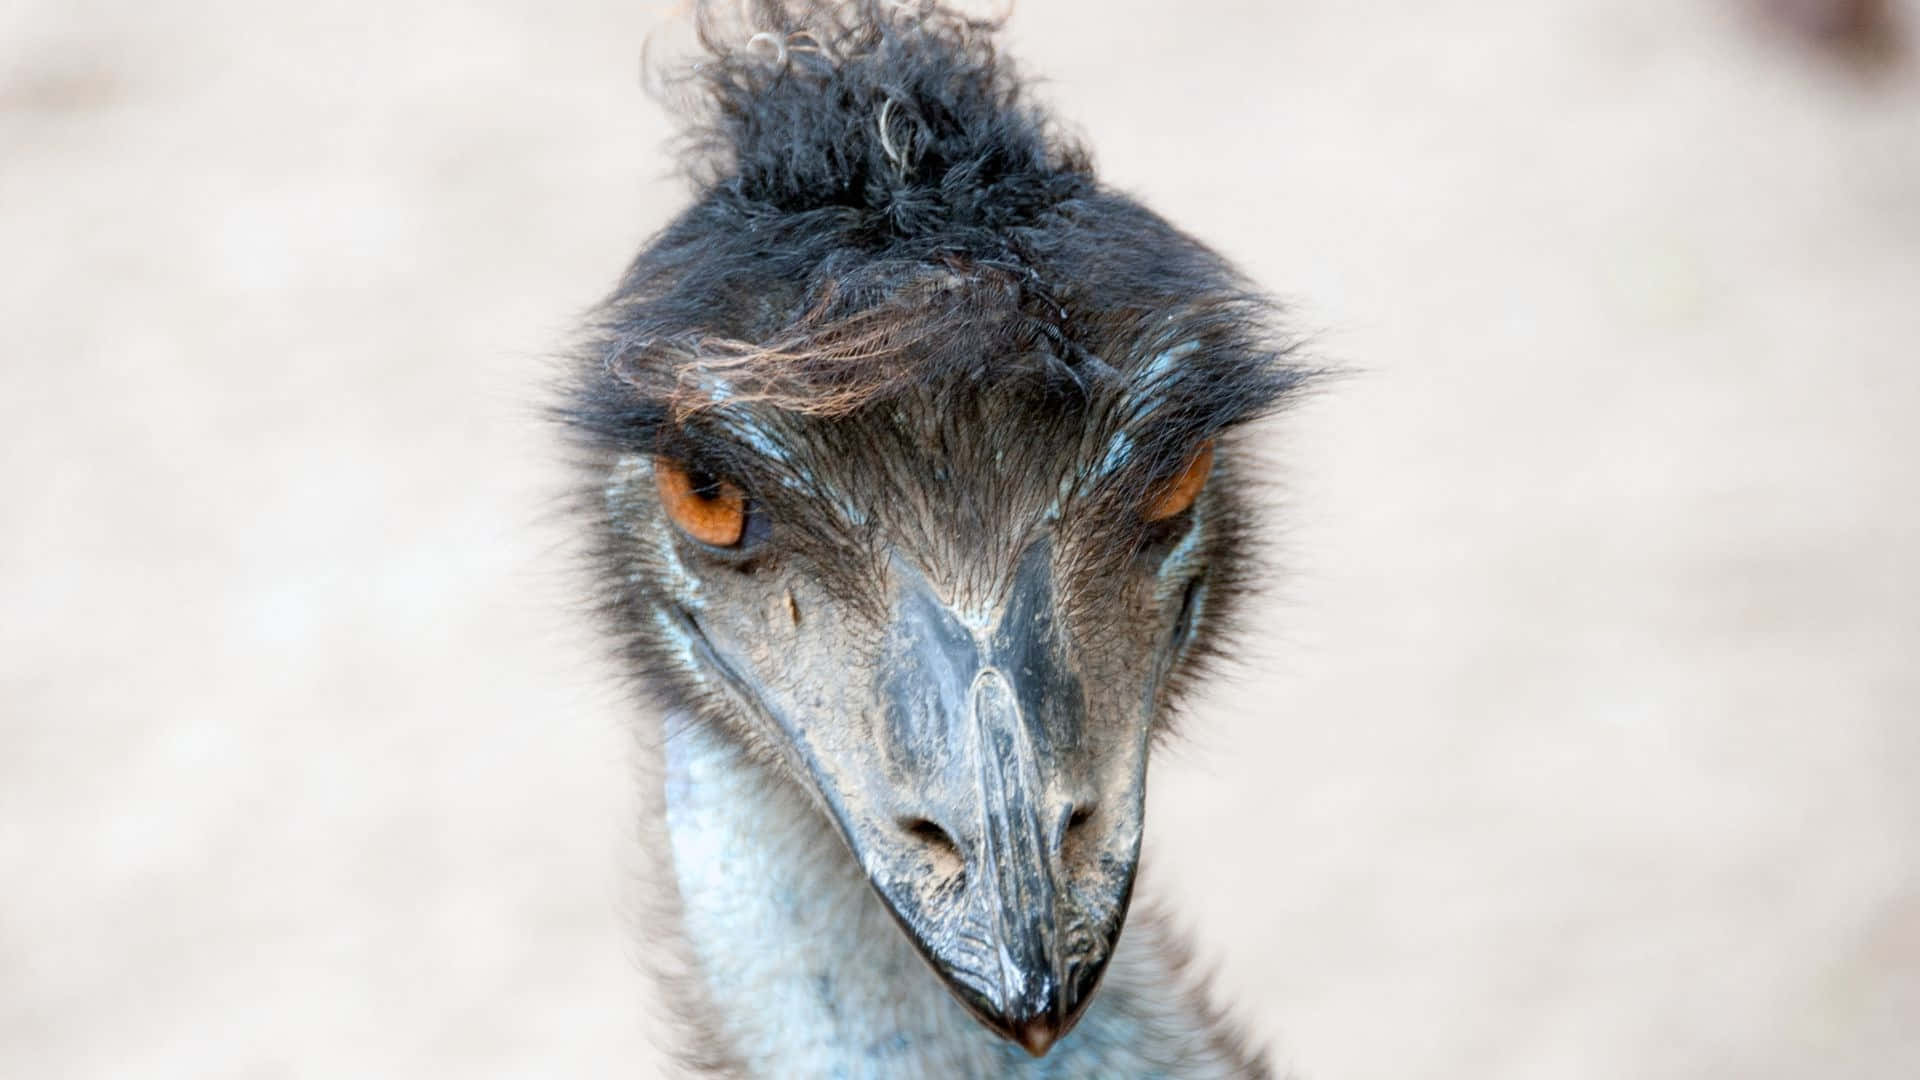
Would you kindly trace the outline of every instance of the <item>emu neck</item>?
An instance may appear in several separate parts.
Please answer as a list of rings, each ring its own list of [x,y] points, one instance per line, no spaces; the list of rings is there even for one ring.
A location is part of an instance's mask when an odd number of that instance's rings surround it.
[[[822,814],[786,781],[771,776],[707,727],[673,716],[667,720],[666,824],[685,935],[712,1016],[700,1018],[750,1076],[910,1077],[1248,1076],[1265,1074],[1181,989],[1156,927],[1130,927],[1121,942],[1102,989],[1077,1028],[1040,1060],[991,1034],[965,1012],[907,942]]]

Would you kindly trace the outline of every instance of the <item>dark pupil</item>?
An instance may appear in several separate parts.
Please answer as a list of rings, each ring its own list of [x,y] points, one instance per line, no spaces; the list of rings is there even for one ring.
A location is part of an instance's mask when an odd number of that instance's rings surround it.
[[[711,473],[689,469],[687,473],[688,482],[694,496],[704,501],[711,501],[720,497],[722,483],[718,477]]]

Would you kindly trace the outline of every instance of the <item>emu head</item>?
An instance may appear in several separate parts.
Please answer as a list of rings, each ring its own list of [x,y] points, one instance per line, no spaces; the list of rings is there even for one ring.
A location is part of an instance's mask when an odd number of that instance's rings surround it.
[[[732,47],[710,23],[700,76],[696,203],[644,249],[609,302],[567,411],[589,453],[608,609],[635,669],[666,703],[714,727],[813,797],[919,953],[981,1022],[1039,1055],[1066,1032],[1086,1007],[1121,931],[1138,860],[1148,753],[1187,679],[1218,637],[1247,570],[1246,464],[1235,433],[1303,379],[1264,328],[1265,307],[1215,255],[1093,178],[1087,160],[1027,107],[981,26],[940,11],[874,4],[760,7],[761,29]]]

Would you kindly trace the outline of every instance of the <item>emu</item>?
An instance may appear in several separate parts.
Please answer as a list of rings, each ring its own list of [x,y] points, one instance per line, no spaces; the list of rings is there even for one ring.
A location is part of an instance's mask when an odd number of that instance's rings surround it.
[[[687,1070],[701,1075],[879,1077],[1237,1077],[1270,1075],[1269,1066],[1184,973],[1182,945],[1153,918],[1127,919],[1139,859],[1147,762],[1187,690],[1221,654],[1256,561],[1245,424],[1273,411],[1310,377],[1276,327],[1273,307],[1218,255],[1095,178],[1088,156],[1033,104],[993,41],[999,25],[923,0],[751,0],[742,16],[696,7],[702,52],[683,80],[694,203],[645,245],[595,319],[561,407],[582,458],[599,604],[624,664],[660,716],[659,858],[667,940],[659,942]]]

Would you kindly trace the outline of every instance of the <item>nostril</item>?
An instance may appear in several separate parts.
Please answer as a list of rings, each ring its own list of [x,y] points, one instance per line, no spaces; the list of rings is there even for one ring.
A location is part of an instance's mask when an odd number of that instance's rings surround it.
[[[948,832],[936,823],[926,818],[911,818],[900,821],[901,828],[926,849],[935,870],[943,876],[951,876],[964,873],[964,859],[958,846]]]
[[[951,849],[956,849],[952,840],[945,830],[930,820],[923,818],[905,820],[901,823],[905,831],[931,846],[941,846]]]
[[[1057,818],[1053,840],[1054,850],[1071,860],[1073,856],[1072,848],[1076,846],[1075,840],[1080,831],[1080,827],[1093,817],[1095,807],[1092,803],[1070,805],[1065,813]]]

